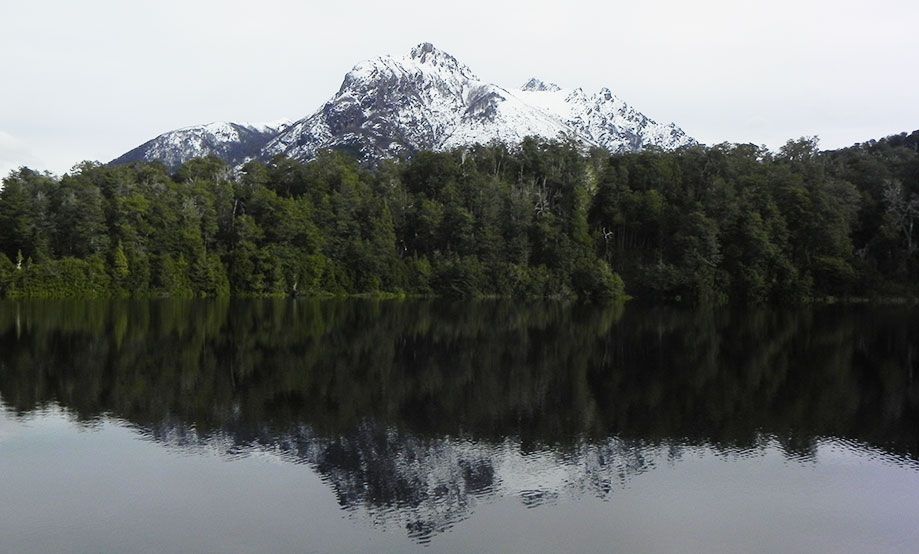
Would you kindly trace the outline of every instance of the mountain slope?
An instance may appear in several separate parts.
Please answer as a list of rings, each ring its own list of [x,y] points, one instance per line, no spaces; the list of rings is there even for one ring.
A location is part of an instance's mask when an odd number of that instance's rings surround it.
[[[594,94],[579,89],[567,90],[535,78],[514,91],[484,81],[454,57],[424,42],[402,57],[383,56],[360,63],[347,73],[338,92],[315,112],[275,132],[229,123],[192,127],[164,134],[119,158],[115,162],[158,159],[172,166],[196,155],[216,154],[235,166],[253,157],[268,160],[280,154],[302,161],[310,160],[323,148],[346,150],[365,162],[408,155],[421,150],[439,150],[495,142],[513,145],[530,136],[548,139],[570,140],[587,147],[601,147],[613,152],[636,151],[651,146],[669,149],[696,143],[674,124],[660,124],[639,112],[604,88]]]
[[[259,155],[265,144],[287,125],[281,123],[258,126],[229,122],[215,122],[208,124],[183,128],[165,133],[124,154],[111,163],[115,164],[160,161],[173,170],[192,158],[213,155],[225,160],[233,166]]]
[[[548,112],[563,121],[585,140],[613,152],[634,151],[649,146],[671,149],[695,143],[676,124],[660,124],[634,109],[606,88],[594,93],[588,93],[581,89],[565,90],[553,84],[547,84],[533,78],[516,93],[524,102]]]

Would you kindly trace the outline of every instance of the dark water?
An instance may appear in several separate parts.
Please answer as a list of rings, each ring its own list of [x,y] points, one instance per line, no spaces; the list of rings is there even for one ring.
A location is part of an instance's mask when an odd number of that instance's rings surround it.
[[[912,308],[827,307],[794,311],[648,308],[605,309],[555,304],[286,301],[0,304],[0,552],[464,551],[919,552],[919,310]]]

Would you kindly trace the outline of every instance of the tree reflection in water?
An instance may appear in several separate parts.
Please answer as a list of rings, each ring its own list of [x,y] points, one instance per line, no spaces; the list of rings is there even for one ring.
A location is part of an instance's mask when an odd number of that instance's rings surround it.
[[[756,455],[775,443],[791,458],[809,459],[822,439],[831,438],[869,446],[913,464],[919,455],[919,385],[916,378],[919,314],[910,308],[828,307],[788,310],[677,309],[661,307],[596,307],[555,303],[535,304],[277,300],[220,302],[0,303],[0,396],[8,411],[22,415],[57,404],[81,422],[117,417],[158,442],[180,449],[216,449],[229,458],[264,451],[313,467],[332,487],[342,507],[382,523],[397,522],[422,542],[468,516],[475,503],[512,494],[529,506],[585,494],[608,497],[632,476],[703,446],[730,457]]]

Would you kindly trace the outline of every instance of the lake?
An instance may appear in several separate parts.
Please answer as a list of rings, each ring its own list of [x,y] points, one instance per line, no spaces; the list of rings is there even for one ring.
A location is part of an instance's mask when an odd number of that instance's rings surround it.
[[[919,547],[919,309],[914,307],[824,306],[792,310],[645,306],[603,307],[554,303],[288,300],[238,301],[68,302],[0,302],[0,552],[558,552],[916,552]]]

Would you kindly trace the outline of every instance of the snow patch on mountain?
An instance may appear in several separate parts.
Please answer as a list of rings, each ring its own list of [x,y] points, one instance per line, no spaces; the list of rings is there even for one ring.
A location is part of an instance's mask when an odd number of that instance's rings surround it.
[[[444,150],[475,144],[501,143],[508,144],[519,144],[524,138],[533,136],[556,140],[579,139],[576,133],[556,117],[525,102],[515,94],[494,85],[483,85],[472,95],[463,115],[453,131],[437,144],[435,149]]]

